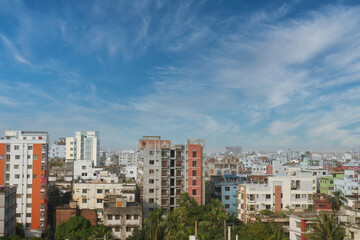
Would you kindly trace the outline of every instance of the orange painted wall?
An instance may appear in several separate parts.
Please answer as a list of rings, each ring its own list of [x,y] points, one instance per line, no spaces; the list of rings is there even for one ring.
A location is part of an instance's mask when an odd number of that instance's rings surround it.
[[[45,175],[45,171],[41,171],[42,151],[42,144],[33,144],[33,156],[37,156],[37,160],[33,160],[33,176],[36,175],[36,178],[33,178],[32,185],[32,214],[31,229],[40,229],[40,213],[41,203],[45,203],[45,199],[41,199],[41,175]]]
[[[281,210],[281,186],[275,186],[275,212],[280,212]]]
[[[202,159],[201,158],[202,154],[201,149],[201,145],[197,144],[189,144],[188,147],[188,191],[189,195],[194,197],[200,206],[201,204],[202,181],[201,174],[201,168],[202,162],[201,164]],[[193,174],[193,170],[196,170],[196,177],[195,175],[196,182],[196,186],[193,185],[192,182],[194,178]],[[196,195],[192,194],[193,189],[196,189]],[[196,151],[196,157],[193,157],[193,151]],[[196,161],[196,167],[193,167],[193,161]]]
[[[5,148],[5,143],[0,143],[0,155],[3,155],[3,159],[0,159],[0,185],[5,185],[5,163],[6,159]]]

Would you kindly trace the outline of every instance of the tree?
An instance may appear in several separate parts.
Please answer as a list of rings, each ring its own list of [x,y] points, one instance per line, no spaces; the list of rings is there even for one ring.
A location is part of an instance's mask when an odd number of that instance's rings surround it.
[[[70,218],[67,222],[59,224],[56,228],[55,238],[59,240],[64,240],[70,238],[73,240],[75,240],[88,239],[90,236],[92,232],[91,231],[91,226],[89,221],[83,217],[81,216],[75,216]]]
[[[128,240],[141,240],[145,239],[145,231],[142,229],[136,228],[132,231],[132,235],[125,239]]]
[[[178,203],[180,207],[193,207],[198,206],[198,204],[195,199],[186,192],[185,192],[181,194],[179,198],[179,202]]]
[[[329,200],[332,204],[332,208],[335,212],[335,210],[339,210],[341,206],[348,202],[348,201],[345,196],[342,192],[342,191],[338,189],[339,190],[334,191],[332,196],[329,197]]]
[[[162,217],[163,219],[163,213],[161,209],[160,208],[156,208],[158,209],[153,210],[145,220],[145,221],[146,226],[145,239],[150,240],[156,240],[163,239],[164,231],[164,223]]]
[[[22,238],[26,237],[25,236],[25,233],[23,228],[23,224],[17,222],[16,225],[16,235]]]
[[[313,219],[313,223],[315,223],[311,226],[310,233],[306,235],[309,240],[343,240],[345,237],[345,229],[342,224],[338,224],[336,214],[330,214],[322,213],[318,216],[317,216]]]
[[[106,239],[110,240],[114,239],[113,234],[112,236],[112,231],[106,226],[102,224],[99,224],[99,225],[91,227],[91,235],[90,239],[97,239],[106,237]]]

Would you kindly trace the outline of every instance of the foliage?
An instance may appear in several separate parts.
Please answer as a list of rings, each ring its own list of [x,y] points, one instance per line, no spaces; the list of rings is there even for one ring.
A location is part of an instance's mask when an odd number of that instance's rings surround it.
[[[51,167],[56,166],[62,167],[63,166],[63,162],[60,162],[55,161],[51,162]]]
[[[145,225],[143,230],[134,230],[132,236],[128,237],[127,240],[156,240],[160,239],[171,240],[185,240],[189,239],[189,235],[195,235],[195,221],[197,224],[197,236],[199,240],[224,239],[224,224],[232,227],[233,236],[238,233],[239,240],[283,240],[287,239],[281,225],[273,223],[267,223],[257,222],[247,225],[240,221],[233,215],[229,215],[225,210],[222,204],[219,200],[211,200],[207,205],[199,205],[193,197],[184,192],[179,199],[179,206],[170,212],[165,212],[160,209],[153,210],[144,221]]]
[[[26,237],[25,236],[25,233],[23,228],[23,224],[17,222],[16,225],[16,235],[22,238]]]
[[[331,240],[343,240],[345,237],[345,230],[343,226],[343,225],[337,223],[337,216],[334,214],[330,214],[322,213],[318,216],[316,216],[313,220],[314,224],[311,226],[310,233],[306,236],[310,240],[324,240],[322,239]]]
[[[348,201],[345,196],[342,192],[341,190],[337,190],[333,192],[333,196],[331,196],[330,195],[329,200],[332,204],[332,208],[335,212],[335,210],[339,210],[341,206],[348,202]]]
[[[266,209],[262,209],[264,210],[260,210],[259,212],[261,215],[268,216],[274,215],[274,212],[270,211],[272,210]]]
[[[70,218],[67,222],[59,224],[56,228],[55,238],[59,240],[64,240],[70,238],[73,240],[76,240],[87,239],[90,237],[91,233],[90,228],[91,230],[91,226],[89,221],[83,217],[79,216],[75,216]]]
[[[210,184],[210,180],[206,180],[205,185],[205,204],[209,204],[211,199],[211,195],[210,186],[211,186]]]

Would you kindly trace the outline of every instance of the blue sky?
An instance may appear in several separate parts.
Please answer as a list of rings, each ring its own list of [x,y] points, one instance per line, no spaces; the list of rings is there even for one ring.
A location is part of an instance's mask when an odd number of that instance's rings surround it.
[[[360,141],[360,7],[356,1],[199,1],[168,1],[162,0],[124,1],[16,1],[1,1],[0,21],[0,129],[48,130],[52,139],[63,136],[71,136],[75,130],[100,130],[102,147],[116,149],[134,148],[137,139],[145,135],[159,135],[176,143],[184,143],[187,138],[205,138],[208,150],[220,149],[227,145],[241,145],[246,149],[278,149],[283,148],[321,150],[359,149]]]

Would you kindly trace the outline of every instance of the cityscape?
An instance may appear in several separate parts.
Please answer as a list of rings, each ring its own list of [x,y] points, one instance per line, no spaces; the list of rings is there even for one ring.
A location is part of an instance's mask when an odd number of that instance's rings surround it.
[[[0,240],[44,239],[49,240],[326,240],[360,240],[360,83],[360,3],[355,0],[276,0],[272,1],[204,0],[199,1],[131,0],[48,1],[2,0],[0,7],[0,164]]]

